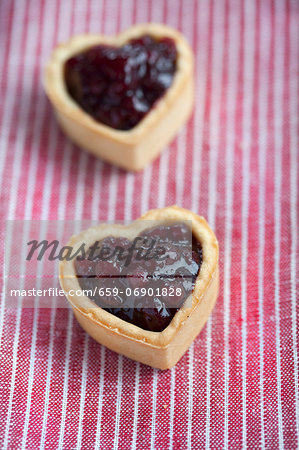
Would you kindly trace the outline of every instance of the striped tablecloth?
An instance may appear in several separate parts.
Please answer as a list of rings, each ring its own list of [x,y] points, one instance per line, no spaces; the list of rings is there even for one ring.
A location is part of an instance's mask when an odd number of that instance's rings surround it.
[[[0,307],[0,447],[6,449],[104,449],[269,448],[296,448],[299,442],[298,351],[298,310],[296,304],[298,225],[298,121],[299,1],[240,0],[60,0],[2,0],[0,7],[1,59],[0,123],[1,219],[66,219],[133,220],[146,210],[176,203],[206,217],[216,233],[220,244],[221,292],[214,311],[203,331],[174,369],[164,372],[152,369],[119,356],[96,343],[83,332],[68,309],[8,309],[2,297]],[[196,106],[190,122],[156,161],[139,174],[126,173],[90,156],[72,144],[59,130],[42,87],[42,70],[55,44],[77,33],[87,32],[112,34],[133,24],[147,21],[164,22],[183,31],[196,54]]]

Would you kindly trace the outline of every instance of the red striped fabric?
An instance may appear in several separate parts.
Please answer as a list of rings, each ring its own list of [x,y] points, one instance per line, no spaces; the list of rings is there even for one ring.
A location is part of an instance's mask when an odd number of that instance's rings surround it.
[[[293,449],[299,445],[298,324],[297,294],[298,282],[298,122],[299,6],[297,0],[210,0],[126,0],[11,1],[0,4],[1,66],[0,136],[1,214],[2,219],[62,219],[133,220],[146,210],[176,203],[206,217],[216,232],[220,245],[221,291],[216,307],[205,328],[175,368],[162,372],[131,361],[102,347],[85,334],[67,309],[9,309],[2,295],[0,310],[0,447],[6,449],[111,449],[284,448]],[[185,128],[154,163],[138,174],[126,173],[90,156],[72,144],[59,130],[42,88],[42,70],[54,46],[74,34],[85,32],[113,34],[135,23],[163,22],[180,29],[193,47],[196,57],[196,102],[193,116]]]

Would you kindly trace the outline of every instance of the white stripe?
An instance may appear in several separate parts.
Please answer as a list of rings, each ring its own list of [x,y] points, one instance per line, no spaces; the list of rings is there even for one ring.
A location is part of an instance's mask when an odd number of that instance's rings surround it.
[[[179,13],[180,13],[179,8],[179,1],[174,2],[171,0],[167,0],[167,16],[166,20],[167,24],[176,28],[178,27],[179,21],[180,20]],[[156,3],[159,4],[159,2]],[[161,11],[160,11],[161,13],[163,12]]]
[[[203,133],[203,119],[206,93],[207,63],[207,44],[199,49],[197,44],[197,52],[195,60],[195,104],[193,134],[192,173],[191,198],[191,207],[194,212],[198,212],[198,208],[200,184]],[[188,404],[188,435],[187,448],[192,449],[192,432],[193,410],[193,400],[194,354],[194,343],[192,343],[189,350],[189,381]],[[207,12],[209,12],[209,6],[204,2],[199,2],[197,6],[197,18],[196,22],[198,25],[197,30],[201,30],[204,35],[207,35],[208,31],[209,18]],[[172,409],[174,409],[174,379],[171,388],[171,401]],[[173,429],[173,421],[174,411],[172,411],[170,423]],[[196,33],[196,39],[200,42]]]
[[[185,172],[186,146],[186,124],[179,133],[177,137],[177,150],[176,173],[176,185],[175,183],[176,189],[176,204],[182,207],[183,201],[184,184]]]
[[[138,426],[138,416],[139,396],[139,387],[140,367],[140,363],[136,361],[135,381],[134,405],[133,429],[132,439],[132,443],[131,448],[134,449],[136,448],[137,428]]]
[[[71,0],[68,0],[61,3],[59,1],[59,13],[57,16],[57,43],[62,42],[68,39],[73,33],[73,29],[71,29],[71,24],[72,10],[73,6]],[[56,18],[52,19],[56,21]]]
[[[61,417],[59,437],[59,441],[58,448],[63,448],[64,431],[65,427],[66,414],[67,402],[68,382],[68,378],[70,359],[69,355],[70,355],[71,342],[73,322],[73,315],[72,311],[69,311],[68,316],[67,332],[66,347],[66,352],[64,368],[63,375],[63,396],[61,408]]]
[[[237,93],[237,80],[239,60],[239,52],[237,52],[235,46],[239,39],[240,27],[240,3],[237,11],[236,6],[230,2],[229,6],[228,45],[228,58],[227,62],[228,66],[227,99],[227,106],[226,151],[225,169],[226,174],[225,225],[224,260],[223,300],[224,320],[224,418],[224,448],[228,450],[229,446],[229,373],[230,369],[229,362],[229,334],[230,312],[230,300],[231,292],[230,288],[231,278],[231,265],[232,233],[233,205],[233,187],[234,165],[234,131],[235,119],[234,117]]]
[[[81,150],[79,158],[78,171],[78,175],[77,184],[78,186],[76,198],[75,213],[75,219],[76,221],[80,221],[84,218],[82,217],[83,213],[84,199],[85,186],[86,172],[87,168],[88,156],[86,152]],[[78,227],[79,229],[79,224]]]
[[[118,450],[119,429],[120,420],[121,402],[122,393],[123,371],[123,357],[122,355],[118,355],[118,370],[117,391],[116,412],[115,425],[114,444],[113,446],[114,450]]]
[[[281,365],[280,342],[280,301],[279,297],[280,291],[280,254],[281,232],[281,203],[282,157],[281,153],[282,145],[282,136],[283,116],[282,112],[283,100],[282,96],[283,92],[284,45],[285,38],[284,33],[279,33],[279,18],[283,11],[285,14],[284,4],[276,0],[275,5],[275,21],[274,30],[276,36],[274,54],[274,103],[273,107],[274,113],[274,169],[275,173],[274,180],[274,219],[275,223],[274,240],[274,289],[275,311],[276,352],[276,357],[277,389],[278,423],[278,428],[279,444],[283,449],[283,429],[282,414],[281,391]]]
[[[149,208],[150,190],[150,187],[152,171],[152,165],[148,165],[144,170],[142,186],[142,191],[141,200],[142,198],[141,207],[141,211],[143,215]]]
[[[155,450],[155,446],[156,426],[156,411],[157,391],[157,385],[158,371],[157,369],[153,369],[153,383],[152,404],[152,412],[151,433],[151,439],[150,446],[151,450]]]
[[[82,446],[83,422],[84,414],[86,386],[87,381],[88,365],[89,340],[89,336],[86,332],[84,338],[84,347],[82,367],[81,389],[80,398],[80,404],[79,419],[77,435],[77,449],[79,450],[83,447]]]
[[[103,0],[99,2],[95,0],[92,0],[90,4],[90,19],[89,28],[87,32],[89,33],[93,33],[97,34],[100,33],[99,26],[100,18],[102,17],[103,11]],[[83,5],[86,5],[85,1]],[[99,161],[101,160],[96,160]]]
[[[263,59],[270,56],[270,24],[269,15],[264,15],[262,21],[260,17],[260,27],[259,56],[260,60],[259,83],[259,93],[258,104],[260,113],[258,122],[259,150],[259,231],[258,273],[259,323],[259,340],[260,380],[260,405],[261,411],[260,415],[261,423],[261,448],[265,449],[265,432],[264,409],[264,313],[263,309],[264,297],[264,261],[265,239],[265,202],[266,180],[265,181],[266,165],[267,137],[268,127],[267,121],[268,101],[268,73],[262,63]],[[261,7],[259,13],[261,18]],[[267,62],[267,68],[269,63],[269,58]]]
[[[45,398],[44,405],[43,420],[41,438],[40,445],[40,449],[44,449],[45,440],[46,436],[47,425],[48,411],[50,392],[50,384],[51,378],[52,360],[53,356],[54,338],[54,330],[56,314],[55,303],[51,312],[50,324],[49,343],[48,361],[47,368],[46,386],[45,391]]]
[[[82,367],[81,389],[80,402],[80,406],[79,419],[77,439],[77,448],[80,449],[81,447],[83,427],[84,410],[85,402],[86,384],[87,380],[88,364],[89,339],[89,337],[87,333],[86,332],[84,339],[84,347]]]
[[[290,140],[290,151],[291,155],[290,168],[290,210],[291,232],[292,241],[291,242],[291,256],[290,267],[291,289],[292,313],[292,332],[293,342],[294,364],[295,403],[296,417],[296,421],[297,443],[299,443],[299,397],[298,374],[298,353],[296,300],[297,296],[296,287],[297,261],[296,262],[298,231],[297,209],[298,191],[298,173],[297,175],[298,164],[297,151],[299,147],[297,128],[296,126],[299,113],[298,100],[299,96],[298,91],[298,77],[295,75],[298,74],[298,53],[299,33],[298,24],[296,20],[296,15],[290,14],[290,56],[291,60],[290,69],[291,79],[289,85],[290,91],[290,115],[291,125]]]
[[[168,146],[162,153],[160,158],[159,177],[159,186],[157,204],[158,208],[161,208],[165,206],[167,185],[168,177],[168,173],[169,159],[170,149]]]
[[[244,4],[244,60],[243,75],[244,79],[243,86],[243,112],[242,135],[243,140],[242,157],[243,182],[242,189],[242,240],[241,244],[242,252],[241,275],[241,305],[242,327],[242,428],[242,446],[247,447],[247,420],[246,412],[247,394],[246,377],[247,349],[247,271],[248,249],[248,223],[250,187],[250,167],[252,111],[254,74],[254,45],[255,41],[254,37],[255,33],[254,23],[255,15],[255,3],[251,0],[246,0]]]
[[[58,220],[64,220],[66,213],[66,205],[68,189],[70,181],[71,164],[71,160],[73,156],[73,147],[71,141],[67,140],[65,143],[64,148],[62,166],[62,173],[61,177],[59,193],[58,216]]]
[[[221,106],[219,101],[221,94],[222,83],[223,61],[224,23],[225,3],[214,5],[213,27],[212,57],[212,79],[211,100],[210,123],[210,144],[209,167],[209,192],[208,221],[213,229],[215,226],[215,220],[217,197],[217,164],[219,148],[219,132],[220,128],[221,112],[220,108]],[[207,350],[206,401],[206,449],[210,448],[210,425],[211,403],[211,361],[212,323],[212,316],[210,316],[207,323],[207,334],[206,338]],[[222,10],[220,9],[221,4]]]
[[[169,146],[167,148],[163,149],[160,158],[160,162],[158,182],[159,182],[158,190],[157,207],[161,208],[165,206],[166,198],[168,175],[170,155],[171,150]],[[168,23],[169,9],[169,3],[167,6],[167,14],[165,18],[165,23]],[[162,24],[163,20],[164,22],[163,14],[160,20]],[[161,12],[162,14],[162,7]]]
[[[99,219],[100,213],[99,206],[101,191],[101,183],[103,168],[103,164],[102,160],[98,159],[95,161],[94,176],[94,183],[92,200],[91,211],[91,220],[97,222]]]
[[[105,364],[105,348],[102,344],[101,349],[101,360],[100,379],[99,392],[98,405],[98,409],[96,431],[95,450],[97,450],[100,448],[101,432],[102,414],[103,394],[104,386]]]
[[[118,170],[113,166],[111,169],[111,174],[109,190],[109,195],[108,216],[108,222],[111,223],[114,221],[115,217],[115,205],[117,196]]]
[[[124,221],[129,223],[132,219],[132,209],[133,201],[134,185],[135,175],[131,173],[127,173],[126,176],[125,198],[124,205],[125,205],[124,210]]]
[[[171,387],[170,406],[170,415],[169,438],[170,442],[169,445],[169,449],[173,449],[173,438],[174,420],[174,416],[175,396],[175,382],[176,370],[174,366],[171,370]],[[192,345],[193,347],[193,342]]]
[[[187,123],[178,134],[177,139],[177,149],[176,172],[176,202],[180,207],[183,202],[184,184],[185,174],[186,150],[187,126]],[[188,39],[190,43],[192,42],[193,26],[193,22],[192,18],[189,14],[183,14],[183,32],[184,36]],[[193,5],[190,0],[189,1],[188,6],[189,10],[193,10]],[[192,21],[190,23],[190,16]]]

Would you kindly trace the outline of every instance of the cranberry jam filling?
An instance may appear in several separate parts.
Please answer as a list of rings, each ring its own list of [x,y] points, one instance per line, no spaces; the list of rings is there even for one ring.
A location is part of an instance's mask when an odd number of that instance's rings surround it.
[[[191,247],[191,233],[186,224],[178,222],[154,227],[146,230],[135,239],[139,254],[135,248],[129,263],[126,258],[133,243],[124,237],[116,237],[110,236],[92,245],[84,260],[78,257],[75,261],[75,267],[80,286],[85,290],[92,290],[96,295],[88,295],[97,305],[114,315],[145,330],[160,332],[167,327],[176,313],[193,290],[196,279],[202,263],[202,246],[192,235],[192,252]],[[123,253],[114,251],[113,256],[111,249],[123,249]],[[94,248],[101,249],[101,254],[94,252]],[[153,289],[154,295],[149,298],[150,289]],[[154,253],[162,248],[160,256]],[[126,307],[126,301],[130,300],[130,307]],[[164,287],[166,296],[161,294]],[[138,254],[143,255],[142,259],[138,258]],[[157,243],[153,251],[153,242]],[[105,291],[99,294],[101,287]],[[176,292],[177,287],[180,291],[180,295]],[[141,295],[143,287],[145,295]],[[172,297],[167,295],[172,291]],[[146,301],[150,301],[149,306]],[[110,252],[110,256],[106,255]],[[104,253],[107,257],[103,257]],[[131,298],[127,297],[131,294]]]
[[[163,38],[158,40],[146,34],[138,39],[133,39],[121,47],[116,47],[105,45],[98,45],[68,59],[65,64],[65,81],[67,89],[72,98],[89,114],[97,121],[119,130],[131,130],[148,113],[158,99],[162,97],[172,83],[176,67],[177,54],[175,42],[170,38]]]

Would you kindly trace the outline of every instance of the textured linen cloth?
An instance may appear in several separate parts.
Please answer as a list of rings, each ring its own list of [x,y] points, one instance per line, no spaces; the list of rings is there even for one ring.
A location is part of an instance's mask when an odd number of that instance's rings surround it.
[[[298,121],[299,1],[245,0],[101,0],[22,0],[2,0],[0,7],[1,72],[0,123],[1,219],[62,219],[133,220],[148,209],[177,204],[205,216],[215,231],[220,245],[221,290],[215,309],[204,329],[175,368],[161,372],[122,357],[94,342],[79,326],[68,309],[8,309],[3,296],[0,308],[0,448],[9,449],[123,449],[280,448],[295,449],[299,444],[298,352],[298,309],[296,305],[298,234]],[[172,143],[153,164],[138,174],[127,173],[92,157],[71,143],[59,129],[42,87],[42,71],[53,47],[73,35],[87,32],[113,34],[134,24],[148,21],[163,22],[181,30],[193,47],[196,59],[196,93],[194,115]]]

